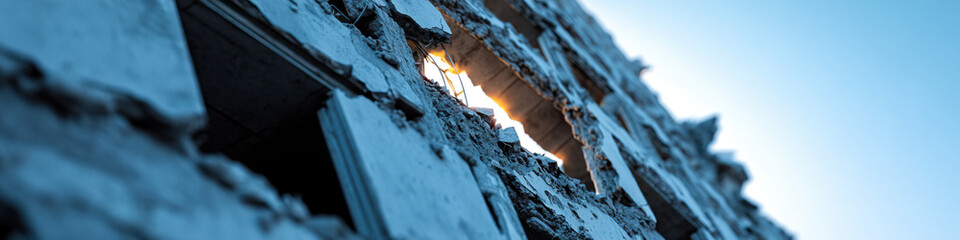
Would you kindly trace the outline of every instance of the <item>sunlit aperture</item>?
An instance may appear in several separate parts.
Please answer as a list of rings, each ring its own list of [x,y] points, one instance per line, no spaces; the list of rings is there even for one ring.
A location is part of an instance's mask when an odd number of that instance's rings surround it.
[[[431,53],[424,61],[424,76],[437,84],[446,88],[450,94],[471,107],[494,109],[494,118],[501,128],[515,127],[521,146],[534,153],[542,154],[562,164],[562,160],[544,149],[529,136],[520,122],[510,118],[509,114],[494,100],[487,96],[480,86],[475,86],[465,72],[459,72],[454,68],[441,56],[445,54],[441,52],[439,53]]]

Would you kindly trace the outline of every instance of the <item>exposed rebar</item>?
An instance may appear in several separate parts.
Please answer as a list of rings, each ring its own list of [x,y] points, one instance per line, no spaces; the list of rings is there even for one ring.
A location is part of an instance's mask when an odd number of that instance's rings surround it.
[[[414,41],[416,44],[418,49],[425,57],[426,58],[435,65],[438,71],[440,71],[441,78],[445,80],[440,82],[443,83],[443,87],[448,90],[448,88],[444,82],[444,81],[447,81],[448,81],[445,76],[444,72],[439,66],[430,56],[423,48],[419,42]],[[454,90],[452,94],[456,94]]]
[[[452,67],[455,71],[461,86],[461,90],[464,96],[464,99],[465,105],[469,106],[469,103],[468,98],[466,93],[466,89],[463,83],[462,77],[460,76],[460,72],[457,68],[455,63],[453,59],[445,48],[445,47],[441,42],[440,45],[441,47],[444,51],[445,56],[446,55],[449,62]]]
[[[340,13],[341,17],[342,16],[347,20],[349,20],[348,15],[345,14],[345,13],[335,6],[333,5],[329,5],[335,10]],[[363,15],[367,9],[366,6],[361,12],[357,18],[353,21],[352,25],[356,26],[355,25]]]
[[[352,24],[352,25],[356,25],[356,24],[359,20],[359,19],[363,17],[363,15],[367,9],[367,7],[364,7],[364,8],[353,23]]]

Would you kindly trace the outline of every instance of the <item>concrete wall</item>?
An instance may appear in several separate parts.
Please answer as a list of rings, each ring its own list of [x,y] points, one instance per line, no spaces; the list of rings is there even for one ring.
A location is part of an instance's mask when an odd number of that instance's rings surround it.
[[[641,80],[642,62],[626,58],[602,29],[574,0],[463,0],[285,1],[233,0],[68,1],[64,0],[0,1],[0,104],[5,114],[0,114],[0,238],[189,239],[677,239],[785,239],[791,236],[767,219],[739,193],[747,172],[729,157],[706,150],[716,129],[716,120],[684,124],[673,119]],[[527,127],[527,132],[547,150],[566,160],[562,166],[542,155],[530,153],[498,128],[488,113],[470,108],[422,75],[422,49],[449,52],[468,75]]]

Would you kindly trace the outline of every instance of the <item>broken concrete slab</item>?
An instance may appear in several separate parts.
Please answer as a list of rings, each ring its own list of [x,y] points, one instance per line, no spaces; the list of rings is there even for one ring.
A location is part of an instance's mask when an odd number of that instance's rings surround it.
[[[411,35],[420,41],[425,43],[442,42],[449,38],[452,33],[451,28],[446,24],[442,15],[429,0],[391,0],[390,4],[399,16],[395,17],[404,29],[408,32],[407,35]]]
[[[325,8],[313,1],[303,0],[294,0],[295,5],[299,7],[297,11],[292,11],[289,2],[251,0],[252,2],[266,18],[270,23],[288,33],[301,42],[319,51],[326,56],[335,56],[334,60],[344,65],[352,66],[352,75],[366,84],[370,91],[377,92],[389,92],[389,87],[381,70],[369,59],[367,54],[360,54],[358,49],[368,48],[366,43],[358,33],[356,29],[347,27],[331,15],[334,10]]]
[[[500,129],[499,132],[499,141],[503,143],[508,143],[512,144],[519,143],[519,138],[515,128],[513,127],[507,127],[509,128]]]
[[[484,116],[493,116],[494,114],[494,110],[490,108],[475,107],[471,107],[471,109]]]
[[[204,108],[186,46],[174,2],[160,0],[128,1],[97,0],[89,2],[81,2],[65,0],[39,0],[35,1],[4,1],[0,10],[0,32],[4,33],[0,40],[0,47],[22,51],[22,55],[36,62],[38,66],[63,75],[80,84],[93,83],[131,94],[156,107],[157,111],[171,118],[188,118],[205,115]]]
[[[439,153],[435,152],[430,141],[410,129],[401,129],[373,102],[363,98],[345,96],[341,91],[335,91],[332,98],[319,114],[331,150],[334,154],[338,169],[342,169],[346,191],[355,191],[347,194],[358,196],[349,201],[351,209],[379,209],[375,212],[362,215],[370,217],[358,219],[357,225],[371,227],[359,227],[360,233],[369,234],[375,238],[384,237],[398,239],[457,239],[466,238],[489,239],[501,235],[486,205],[485,200],[465,160],[461,159],[460,154],[445,146],[438,147]],[[433,174],[421,174],[427,169]],[[375,232],[380,228],[384,232]]]

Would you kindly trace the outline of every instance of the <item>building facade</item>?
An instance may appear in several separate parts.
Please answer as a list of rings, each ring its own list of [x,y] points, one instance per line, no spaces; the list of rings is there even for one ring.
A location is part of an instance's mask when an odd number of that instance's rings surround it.
[[[0,237],[38,239],[564,239],[790,239],[790,235],[759,212],[756,206],[740,194],[748,173],[728,155],[708,150],[717,129],[716,118],[686,123],[675,120],[642,81],[644,62],[626,57],[600,25],[573,0],[88,0],[0,1],[0,82]]]

